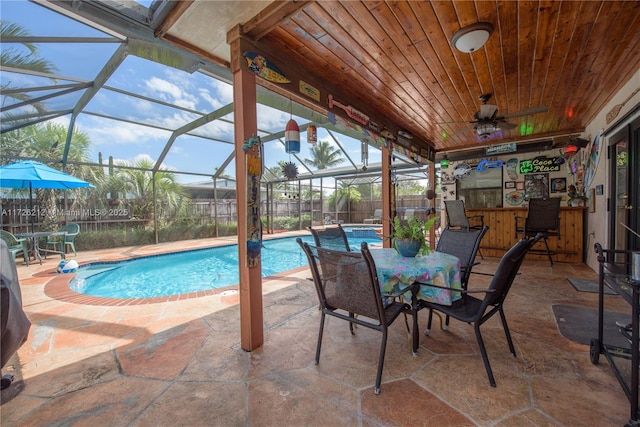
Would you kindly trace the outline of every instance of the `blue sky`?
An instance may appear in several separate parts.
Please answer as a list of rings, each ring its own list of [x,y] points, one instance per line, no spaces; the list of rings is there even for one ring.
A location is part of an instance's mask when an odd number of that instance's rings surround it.
[[[200,117],[196,112],[204,114],[212,112],[232,102],[232,86],[198,72],[192,74],[129,55],[107,82],[107,86],[186,108],[181,110],[103,89],[90,101],[85,110],[95,115],[81,114],[76,121],[78,129],[87,134],[91,142],[90,156],[92,161],[97,161],[100,152],[105,162],[111,155],[114,159],[132,161],[141,157],[148,157],[155,161],[162,151],[173,130]],[[233,152],[233,124],[218,120],[194,131],[197,135],[205,135],[218,141],[186,135],[177,138],[164,162],[164,166],[177,171],[211,174]],[[112,37],[109,35],[36,4],[24,1],[4,1],[0,1],[0,12],[3,20],[16,23],[27,29],[32,36]],[[55,64],[60,76],[89,81],[94,80],[104,65],[117,49],[117,43],[43,43],[38,45],[40,55]],[[258,105],[258,128],[271,132],[282,131],[290,117],[288,113]],[[296,162],[300,171],[304,170],[297,160],[287,154],[279,141],[265,143],[265,165],[270,168],[282,160]],[[1,83],[19,87],[30,87],[50,85],[49,79],[2,72]],[[355,162],[360,162],[360,141],[339,134],[340,142]],[[77,92],[51,101],[47,104],[51,108],[71,108],[82,94]],[[306,142],[306,133],[301,133],[301,159],[309,158],[309,148]],[[379,151],[370,146],[369,160],[372,164],[381,160]],[[318,140],[327,140],[335,144],[325,129],[318,127]],[[202,181],[205,177],[178,175],[180,182]],[[224,172],[233,176],[235,172],[233,161]],[[56,118],[57,122],[68,125],[70,117]],[[114,116],[126,121],[113,120],[101,116]],[[125,121],[141,122],[150,126],[143,126]],[[305,123],[304,119],[293,117],[301,124]],[[70,83],[60,78],[58,84]],[[225,118],[233,122],[232,113]],[[342,166],[351,165],[346,159]]]

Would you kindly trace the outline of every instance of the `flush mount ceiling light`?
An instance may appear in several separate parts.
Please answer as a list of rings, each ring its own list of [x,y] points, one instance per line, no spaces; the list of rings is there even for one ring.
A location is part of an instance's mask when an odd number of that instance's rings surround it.
[[[452,43],[459,51],[466,53],[471,53],[481,48],[492,34],[494,28],[492,24],[488,22],[479,22],[470,25],[459,30],[452,36]]]

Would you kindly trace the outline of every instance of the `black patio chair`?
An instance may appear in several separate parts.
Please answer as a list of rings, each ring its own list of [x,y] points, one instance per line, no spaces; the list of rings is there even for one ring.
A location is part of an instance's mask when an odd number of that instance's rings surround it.
[[[467,289],[467,285],[474,266],[480,263],[475,261],[480,245],[481,241],[489,228],[487,225],[479,229],[469,229],[471,230],[445,228],[441,234],[436,247],[436,251],[446,253],[454,256],[460,259],[461,266],[460,275],[461,284],[463,289]],[[429,310],[427,330],[431,330],[433,311]],[[446,329],[449,324],[449,316],[445,317],[445,326],[441,329]]]
[[[557,197],[549,198],[534,198],[529,200],[527,217],[516,217],[516,236],[521,235],[526,238],[534,237],[539,233],[543,233],[543,238],[546,249],[546,253],[549,259],[551,267],[553,267],[553,260],[552,255],[554,254],[550,249],[548,243],[548,237],[553,236],[560,239],[560,206],[561,198]]]
[[[383,301],[374,262],[368,250],[367,244],[363,242],[361,252],[354,251],[334,250],[312,246],[298,238],[297,241],[307,256],[321,308],[321,318],[315,360],[315,364],[319,363],[326,314],[355,324],[380,331],[382,335],[374,393],[379,395],[388,333],[388,328],[401,313],[411,313],[411,308],[408,304],[394,300],[388,300],[386,305]],[[408,287],[399,292],[407,292],[412,287]],[[350,313],[354,313],[360,317],[354,317]]]
[[[465,205],[463,200],[450,200],[444,202],[447,219],[447,223],[446,228],[464,230],[468,231],[472,229],[478,229],[484,227],[484,215],[477,215],[467,216],[466,214]],[[479,251],[481,258],[483,258],[483,254]]]
[[[443,305],[424,300],[418,300],[418,310],[425,308],[439,311],[445,315],[466,323],[473,324],[479,347],[491,386],[495,388],[496,384],[479,327],[495,314],[499,313],[511,354],[515,357],[516,353],[510,334],[503,308],[504,301],[515,279],[526,254],[539,239],[543,238],[543,234],[539,233],[533,239],[522,239],[506,252],[500,261],[489,287],[485,290],[461,290],[461,299],[455,302],[450,306]],[[484,298],[480,299],[470,295],[474,293],[485,293]],[[438,287],[433,284],[421,284],[427,286]]]
[[[473,228],[482,228],[484,225],[484,215],[479,215],[467,216],[466,214],[464,202],[463,200],[449,200],[444,202],[447,218],[447,227],[452,228],[469,230]]]
[[[346,233],[340,224],[335,225],[337,226],[317,228],[308,227],[314,237],[315,245],[321,247],[337,250],[342,250],[351,251]]]

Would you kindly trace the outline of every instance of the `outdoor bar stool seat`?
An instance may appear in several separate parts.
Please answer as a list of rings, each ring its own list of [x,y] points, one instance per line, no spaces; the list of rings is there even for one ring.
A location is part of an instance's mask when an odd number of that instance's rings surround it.
[[[484,215],[479,215],[467,216],[463,200],[453,200],[449,201],[445,201],[445,208],[447,219],[447,228],[460,229],[469,231],[471,229],[480,229],[484,227]],[[483,258],[482,252],[478,251],[479,255]]]
[[[560,206],[561,198],[557,197],[549,198],[534,198],[529,200],[527,217],[516,217],[516,238],[520,235],[527,238],[533,237],[540,233],[542,233],[547,255],[549,259],[551,267],[553,267],[553,260],[552,255],[554,254],[550,249],[547,240],[549,236],[560,238]]]
[[[484,225],[484,216],[482,215],[467,216],[466,214],[464,202],[463,200],[449,200],[451,201],[444,201],[447,218],[447,227],[453,228],[464,229],[468,230],[472,228],[482,228]],[[471,221],[475,222],[472,225]]]

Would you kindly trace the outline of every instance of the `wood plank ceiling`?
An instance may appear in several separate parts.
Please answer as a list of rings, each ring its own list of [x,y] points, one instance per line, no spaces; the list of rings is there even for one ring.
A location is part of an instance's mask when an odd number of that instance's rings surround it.
[[[414,137],[409,143],[423,152],[430,147],[441,152],[515,141],[527,141],[544,138],[557,139],[580,133],[613,96],[640,68],[640,1],[478,1],[306,1],[273,3],[240,27],[246,46],[272,60],[284,74],[320,84],[323,96],[317,106],[328,110],[327,93],[331,94],[343,104],[352,106],[397,135],[398,130],[405,130]],[[163,35],[165,40],[202,53],[215,42],[200,30],[198,38],[190,38],[185,28],[197,25],[196,17],[211,12],[218,2],[198,1],[184,3],[164,22]],[[495,29],[484,47],[472,53],[463,53],[452,47],[451,38],[458,29],[480,21],[490,22]],[[480,138],[472,126],[475,112],[481,110],[481,94],[493,94],[487,103],[497,105],[497,116],[506,116],[512,128],[506,125],[486,138]],[[267,86],[299,96],[297,85],[275,85],[262,81]],[[520,115],[522,110],[548,106],[548,111],[536,114]],[[229,64],[227,57],[210,57],[220,63]],[[332,111],[342,114],[335,106]]]

